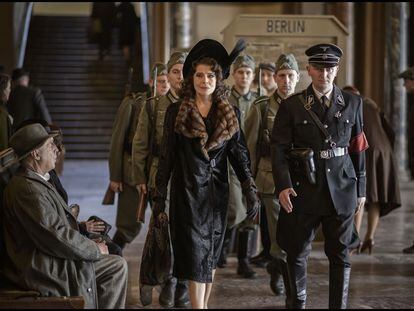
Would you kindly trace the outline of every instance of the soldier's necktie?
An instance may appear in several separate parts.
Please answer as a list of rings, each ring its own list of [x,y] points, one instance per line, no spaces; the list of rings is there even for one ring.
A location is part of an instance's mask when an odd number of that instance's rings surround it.
[[[325,109],[328,109],[330,105],[330,103],[327,97],[325,95],[321,97],[322,104],[323,104]]]

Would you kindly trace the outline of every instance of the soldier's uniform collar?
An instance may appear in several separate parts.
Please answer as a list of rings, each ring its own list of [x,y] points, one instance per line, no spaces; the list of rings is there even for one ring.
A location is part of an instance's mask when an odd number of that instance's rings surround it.
[[[250,101],[252,97],[253,96],[252,91],[249,91],[246,95],[242,95],[239,93],[237,91],[234,86],[233,86],[231,91],[233,96],[234,96],[238,101],[240,97],[242,97],[246,100]]]
[[[175,103],[178,102],[179,98],[179,97],[174,95],[174,93],[170,90],[169,90],[166,95],[169,100],[171,103]]]
[[[332,102],[341,106],[345,106],[345,101],[342,94],[341,90],[334,84],[333,86],[332,97]]]
[[[334,87],[334,85],[330,91],[324,94],[315,89],[315,88],[312,83],[312,87],[315,95],[318,99],[319,100],[321,101],[321,98],[324,96],[326,96],[330,102],[332,102],[332,98]]]
[[[278,104],[280,105],[283,99],[278,93],[276,89],[274,93],[273,92],[273,97]]]

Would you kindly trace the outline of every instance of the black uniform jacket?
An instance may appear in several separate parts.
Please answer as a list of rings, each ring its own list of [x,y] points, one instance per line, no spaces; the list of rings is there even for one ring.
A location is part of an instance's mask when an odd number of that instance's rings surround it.
[[[174,131],[174,127],[181,101],[170,105],[167,109],[158,171],[156,179],[156,202],[166,200],[168,182],[171,175],[170,204],[170,222],[171,236],[174,254],[174,273],[177,277],[202,282],[212,282],[212,271],[215,267],[219,256],[226,226],[228,199],[229,193],[227,160],[229,160],[236,174],[241,182],[251,177],[249,154],[242,131],[238,130],[230,139],[224,141],[216,147],[208,152],[209,161],[204,155],[201,149],[200,138],[189,138]],[[240,120],[240,113],[237,108],[233,108],[236,113],[238,120]]]
[[[277,195],[286,188],[294,188],[298,197],[291,197],[293,206],[298,212],[314,214],[330,214],[334,210],[339,214],[353,213],[357,205],[357,197],[365,197],[365,150],[368,146],[363,130],[362,98],[341,90],[334,85],[330,109],[324,108],[315,95],[311,84],[307,89],[290,97],[283,101],[277,114],[272,134],[272,166]],[[312,185],[307,180],[303,172],[290,171],[287,156],[290,147],[301,148],[312,148],[315,154],[314,158],[316,170],[316,184]],[[326,140],[325,136],[307,112],[299,96],[303,96],[306,103],[311,104],[311,110],[316,113],[338,147],[348,147],[349,154],[328,159],[321,159],[317,154],[322,150],[330,149],[330,145]]]

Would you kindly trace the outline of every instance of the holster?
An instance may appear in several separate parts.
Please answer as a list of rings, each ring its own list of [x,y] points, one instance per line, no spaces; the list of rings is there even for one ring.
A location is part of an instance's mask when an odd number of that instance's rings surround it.
[[[316,171],[314,161],[314,151],[310,148],[292,148],[289,152],[289,164],[290,170],[296,173],[304,174],[310,184],[316,184]]]

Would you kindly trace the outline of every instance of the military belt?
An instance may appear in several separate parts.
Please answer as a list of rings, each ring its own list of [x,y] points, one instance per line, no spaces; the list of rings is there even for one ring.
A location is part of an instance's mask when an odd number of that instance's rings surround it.
[[[342,156],[348,154],[348,148],[346,147],[338,147],[334,148],[325,150],[321,150],[317,153],[319,159],[330,159],[330,158]]]

